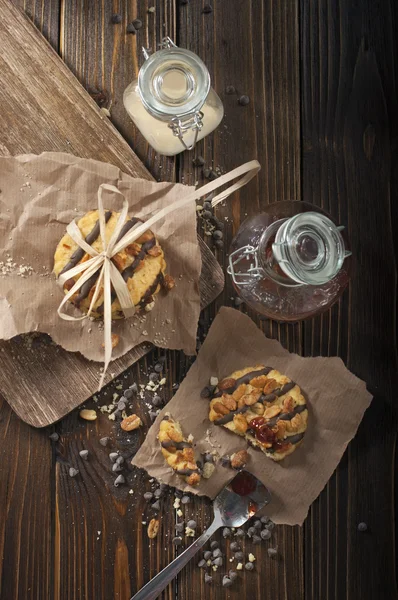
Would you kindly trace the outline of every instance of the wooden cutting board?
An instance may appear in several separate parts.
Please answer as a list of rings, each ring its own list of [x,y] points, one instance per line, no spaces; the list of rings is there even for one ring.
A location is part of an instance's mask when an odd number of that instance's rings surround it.
[[[147,179],[153,179],[135,154],[51,47],[29,20],[6,0],[0,0],[0,154],[7,155],[53,151],[66,152],[111,163],[130,175]],[[3,396],[21,418],[32,426],[41,427],[54,423],[95,393],[98,383],[99,364],[90,362],[79,354],[66,352],[61,348],[37,340],[31,348],[26,342],[13,341],[0,343],[0,389]],[[199,238],[203,262],[200,286],[202,308],[213,301],[224,288],[224,276],[221,268],[204,242]],[[110,365],[108,382],[148,352],[151,346],[143,343]]]

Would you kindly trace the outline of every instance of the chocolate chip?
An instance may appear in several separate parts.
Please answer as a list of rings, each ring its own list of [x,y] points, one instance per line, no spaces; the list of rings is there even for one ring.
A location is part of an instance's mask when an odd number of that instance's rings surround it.
[[[182,497],[181,502],[181,503],[185,505],[190,503],[191,499],[189,496],[186,495]]]
[[[204,201],[203,203],[203,207],[206,211],[210,211],[212,210],[212,206],[211,201]]]
[[[212,541],[210,545],[210,548],[213,550],[217,549],[219,546],[218,542],[216,541]]]
[[[275,557],[277,554],[277,550],[273,548],[268,548],[268,555],[271,557]]]
[[[79,470],[73,467],[70,467],[69,470],[69,476],[73,478],[73,476],[74,478],[77,474],[78,476]]]
[[[182,538],[180,537],[175,537],[172,539],[172,543],[176,546],[178,546],[182,544]]]
[[[163,372],[162,371],[164,367],[165,366],[161,363],[156,363],[154,367],[154,371],[157,373]]]
[[[156,419],[157,415],[157,413],[153,411],[149,411],[149,416],[152,422],[153,421]]]
[[[254,568],[254,564],[251,562],[247,562],[245,565],[245,569],[249,571],[252,571]]]
[[[119,464],[115,462],[112,466],[112,472],[119,472],[123,470],[123,467]]]
[[[266,528],[271,531],[275,528],[275,523],[270,520],[266,525]]]
[[[204,159],[202,156],[197,156],[199,157],[194,158],[192,162],[193,162],[193,165],[197,167],[202,166],[205,164],[205,160]]]
[[[124,459],[123,456],[119,456],[117,457],[115,462],[119,465],[123,464],[124,463]]]
[[[366,523],[362,522],[358,524],[358,531],[363,532],[367,531],[368,527]]]
[[[230,587],[233,583],[231,579],[227,576],[224,576],[222,582],[222,586],[225,587]]]
[[[163,492],[163,490],[159,488],[157,488],[154,492],[154,497],[158,499],[160,498]]]
[[[210,390],[208,385],[201,390],[200,397],[203,399],[207,399],[211,397],[211,395]]]
[[[152,398],[152,404],[157,407],[162,405],[162,398],[160,396],[156,395]]]
[[[109,437],[104,437],[100,439],[99,442],[102,446],[106,447],[108,443],[109,439]]]
[[[176,489],[174,492],[174,494],[176,497],[181,499],[184,494],[183,493],[181,490]]]
[[[237,578],[238,577],[238,573],[236,571],[230,570],[229,573],[229,579],[230,577],[231,581],[235,581]]]
[[[189,520],[187,523],[187,527],[191,529],[196,529],[197,525],[196,521],[194,520]]]
[[[238,102],[241,106],[245,106],[249,104],[250,100],[248,96],[247,95],[243,95],[239,97]]]
[[[133,23],[129,23],[127,26],[126,31],[128,34],[136,34],[136,29]]]
[[[205,551],[203,556],[206,561],[211,559],[212,557],[212,552],[208,550],[209,551]]]
[[[220,463],[222,467],[229,468],[230,466],[230,458],[227,456],[222,456],[220,459]]]
[[[133,383],[130,387],[129,389],[133,391],[134,394],[138,393],[138,387],[137,383]]]
[[[237,297],[234,300],[234,304],[237,308],[238,307],[244,302],[241,298]]]
[[[241,551],[239,551],[234,554],[236,560],[239,560],[237,561],[242,562],[244,559],[244,553]]]
[[[112,15],[111,19],[111,23],[114,24],[120,24],[122,21],[122,16],[120,14],[116,13]]]
[[[203,170],[203,174],[205,178],[209,178],[210,174],[210,169],[206,168]]]
[[[183,532],[185,527],[184,522],[180,522],[175,525],[175,528],[176,532],[181,533]]]
[[[153,493],[151,492],[145,492],[143,496],[145,500],[149,502],[153,497]]]
[[[109,454],[110,461],[114,463],[118,457],[119,455],[118,453],[114,452],[113,452]]]
[[[267,530],[269,529],[264,529],[260,534],[262,540],[269,540],[271,537],[271,531]]]
[[[206,568],[207,566],[207,564],[205,560],[203,559],[201,559],[198,564],[198,567],[201,568]]]
[[[115,480],[114,482],[114,486],[117,487],[118,487],[118,485],[125,483],[125,479],[123,475],[119,475]]]
[[[153,382],[157,382],[159,378],[159,374],[157,373],[151,373],[149,376],[149,381]]]
[[[239,528],[236,532],[236,537],[241,538],[245,537],[245,533],[243,529],[241,528]]]
[[[132,24],[133,24],[136,30],[138,30],[142,28],[143,24],[141,20],[137,18],[138,19],[133,20]]]
[[[248,528],[247,533],[248,537],[252,537],[256,532],[256,530],[253,526]]]
[[[264,517],[261,517],[260,521],[262,522],[260,523],[267,524],[270,520],[270,518],[266,516],[262,516]]]
[[[202,12],[205,14],[210,14],[213,10],[212,6],[210,4],[206,4],[203,8]]]
[[[225,527],[222,532],[222,534],[224,538],[228,538],[231,537],[231,530],[227,527]]]
[[[258,535],[253,535],[252,540],[254,544],[258,544],[261,543],[261,539],[263,539]]]
[[[207,463],[213,463],[214,459],[213,455],[210,453],[205,453],[203,456],[204,462]]]
[[[219,240],[223,238],[223,232],[219,230],[215,230],[212,235],[213,239],[215,239]]]
[[[213,170],[210,170],[210,172],[208,176],[208,179],[211,181],[213,181],[218,178],[218,174]]]
[[[205,572],[205,576],[204,580],[206,584],[208,584],[212,583],[213,579],[211,578],[213,577],[206,573]]]
[[[58,441],[60,436],[59,435],[59,434],[55,432],[53,433],[49,436],[49,439],[54,442],[57,442]]]
[[[212,213],[208,210],[204,210],[202,213],[202,217],[206,219],[210,219],[212,217]]]
[[[134,393],[132,389],[128,389],[124,390],[123,394],[126,399],[131,399],[133,397]]]
[[[157,501],[152,504],[151,507],[152,509],[157,511],[160,510],[160,503],[158,499]]]
[[[219,248],[217,249],[222,249],[224,246],[224,244],[222,240],[216,240],[214,244],[215,244],[215,247]]]
[[[216,548],[218,549],[213,550],[212,554],[213,558],[217,558],[222,556],[222,552],[220,548]]]
[[[254,521],[253,525],[255,529],[260,529],[262,528],[262,524],[260,520],[258,519]]]
[[[223,564],[223,558],[221,556],[217,556],[212,562],[212,564],[218,566],[216,567],[221,567]]]
[[[160,483],[159,490],[160,488],[161,492],[165,492],[167,490],[168,486],[168,485],[164,483]]]
[[[236,90],[234,86],[230,85],[226,87],[226,94],[231,95],[235,94],[236,92]]]
[[[89,451],[87,450],[83,450],[79,452],[80,457],[84,460],[87,460],[88,458]]]
[[[233,552],[237,552],[241,550],[241,548],[238,542],[235,541],[230,544],[230,550]]]

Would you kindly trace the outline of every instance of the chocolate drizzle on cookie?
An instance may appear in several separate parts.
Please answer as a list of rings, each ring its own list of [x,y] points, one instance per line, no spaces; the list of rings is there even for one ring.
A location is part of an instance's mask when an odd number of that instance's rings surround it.
[[[302,413],[303,411],[307,409],[307,405],[305,404],[300,404],[295,407],[292,411],[288,413],[284,413],[280,414],[275,417],[274,417],[267,422],[268,427],[274,427],[276,423],[280,420],[292,420],[296,414]]]
[[[234,411],[231,411],[229,414],[225,415],[219,419],[215,420],[214,423],[216,425],[224,425],[232,421],[235,415],[242,414],[249,410],[251,406],[244,406]]]
[[[81,260],[85,254],[85,250],[79,247],[72,255],[69,261],[61,271],[59,274],[59,276],[76,266]],[[89,232],[84,241],[91,246],[98,237],[100,233],[100,224],[98,219],[91,232]],[[112,215],[112,211],[107,211],[105,214],[105,222],[108,222]]]
[[[172,440],[161,441],[161,446],[166,449],[170,448],[174,448],[177,450],[181,450],[185,448],[189,448],[193,445],[188,442],[183,442],[185,441],[179,442],[175,442]]]
[[[273,370],[272,367],[265,367],[265,368],[258,370],[250,372],[239,378],[235,380],[235,384],[232,386],[216,393],[211,397],[214,398],[221,397],[224,393],[231,394],[242,384],[248,384],[251,380],[255,378],[263,375],[267,375],[269,372]]]
[[[260,402],[273,402],[276,398],[281,396],[287,393],[292,389],[294,388],[296,384],[294,381],[291,381],[285,384],[280,388],[275,389],[272,393],[266,395],[262,395],[259,399]]]

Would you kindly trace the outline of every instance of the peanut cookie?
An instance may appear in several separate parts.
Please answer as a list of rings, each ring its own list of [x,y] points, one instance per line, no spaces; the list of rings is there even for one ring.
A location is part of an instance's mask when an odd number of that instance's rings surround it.
[[[217,425],[223,426],[233,432],[244,437],[254,446],[258,447],[270,458],[277,461],[292,453],[301,442],[307,427],[308,412],[305,400],[298,385],[275,369],[259,365],[234,372],[231,376],[219,382],[212,395],[210,402],[209,419]]]
[[[170,276],[165,276],[166,264],[163,251],[157,239],[151,230],[147,230],[134,242],[113,257],[113,262],[120,272],[127,285],[132,300],[136,307],[153,306],[154,296],[159,292],[162,284],[166,289],[171,289]],[[69,235],[65,234],[57,246],[54,258],[54,272],[57,277],[79,264],[91,258],[88,254],[75,243]],[[86,242],[99,252],[103,250],[100,234],[98,209],[89,212],[80,219],[77,224]],[[97,271],[80,289],[71,299],[72,303],[84,312],[88,311],[95,289],[95,284],[101,271]],[[105,211],[106,229],[106,239],[109,240],[115,228],[120,213]],[[101,318],[103,314],[103,290],[101,290],[92,313],[93,318]],[[123,318],[123,313],[116,295],[112,291],[112,318]],[[132,218],[127,220],[121,232],[119,239],[141,219]],[[65,292],[71,289],[80,276],[78,275],[65,282],[64,287]]]
[[[184,438],[180,424],[172,419],[171,415],[166,415],[161,422],[158,436],[161,446],[163,455],[168,465],[179,475],[184,477],[187,484],[194,486],[199,484],[201,477],[200,470],[195,462],[194,451],[191,442]]]

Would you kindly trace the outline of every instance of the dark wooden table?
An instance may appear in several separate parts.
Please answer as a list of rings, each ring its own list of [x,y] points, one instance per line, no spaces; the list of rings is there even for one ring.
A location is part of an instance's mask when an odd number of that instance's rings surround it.
[[[83,84],[107,107],[111,106],[111,120],[157,179],[204,184],[203,171],[192,166],[192,159],[200,154],[212,165],[226,171],[254,157],[263,164],[259,177],[224,207],[216,209],[219,216],[229,218],[225,231],[225,249],[245,216],[259,211],[272,201],[297,198],[324,208],[348,227],[354,255],[353,280],[340,302],[324,315],[297,325],[282,325],[253,317],[267,335],[279,339],[287,349],[306,355],[339,355],[356,375],[366,380],[375,398],[335,474],[311,508],[304,527],[277,527],[271,544],[278,547],[278,561],[268,558],[267,545],[255,546],[256,572],[244,574],[230,589],[221,589],[219,573],[213,586],[204,586],[202,573],[193,560],[163,596],[169,600],[260,598],[264,600],[393,600],[398,597],[395,567],[394,476],[397,415],[396,407],[397,361],[395,338],[396,278],[393,223],[397,216],[397,159],[398,3],[392,0],[212,0],[213,12],[203,13],[204,0],[119,0],[96,2],[89,0],[13,0],[31,18]],[[49,431],[29,428],[0,399],[0,600],[126,600],[174,557],[170,541],[174,525],[173,495],[162,499],[161,531],[155,542],[149,543],[144,524],[150,514],[141,494],[128,494],[129,486],[141,490],[150,487],[146,475],[129,470],[127,487],[114,488],[106,450],[97,441],[109,432],[115,438],[114,427],[105,417],[93,423],[82,422],[76,411]],[[156,155],[133,127],[122,106],[122,92],[141,66],[140,46],[154,47],[165,34],[200,55],[209,67],[214,85],[225,105],[225,118],[218,131],[201,142],[195,151],[170,159]],[[190,359],[171,351],[167,356],[167,401],[190,365]],[[219,306],[233,304],[234,293],[228,280],[223,294],[201,317],[199,335],[203,336]],[[209,502],[195,499],[186,511],[202,526],[210,522]],[[156,361],[156,351],[127,372],[123,384],[146,379],[143,372]],[[239,106],[236,95],[226,95],[227,85],[250,97],[248,106]],[[144,22],[137,35],[125,35],[126,24],[137,18]],[[79,462],[80,476],[73,479],[68,476],[69,465]],[[82,448],[89,448],[90,460],[84,464],[77,455]],[[115,26],[110,22],[113,11],[122,14],[123,24]],[[116,391],[112,385],[101,395],[100,404]],[[55,430],[61,441],[52,445],[47,437]],[[225,267],[227,251],[217,251],[217,258]],[[356,530],[360,520],[369,525],[366,534]],[[255,548],[246,542],[246,552]]]

